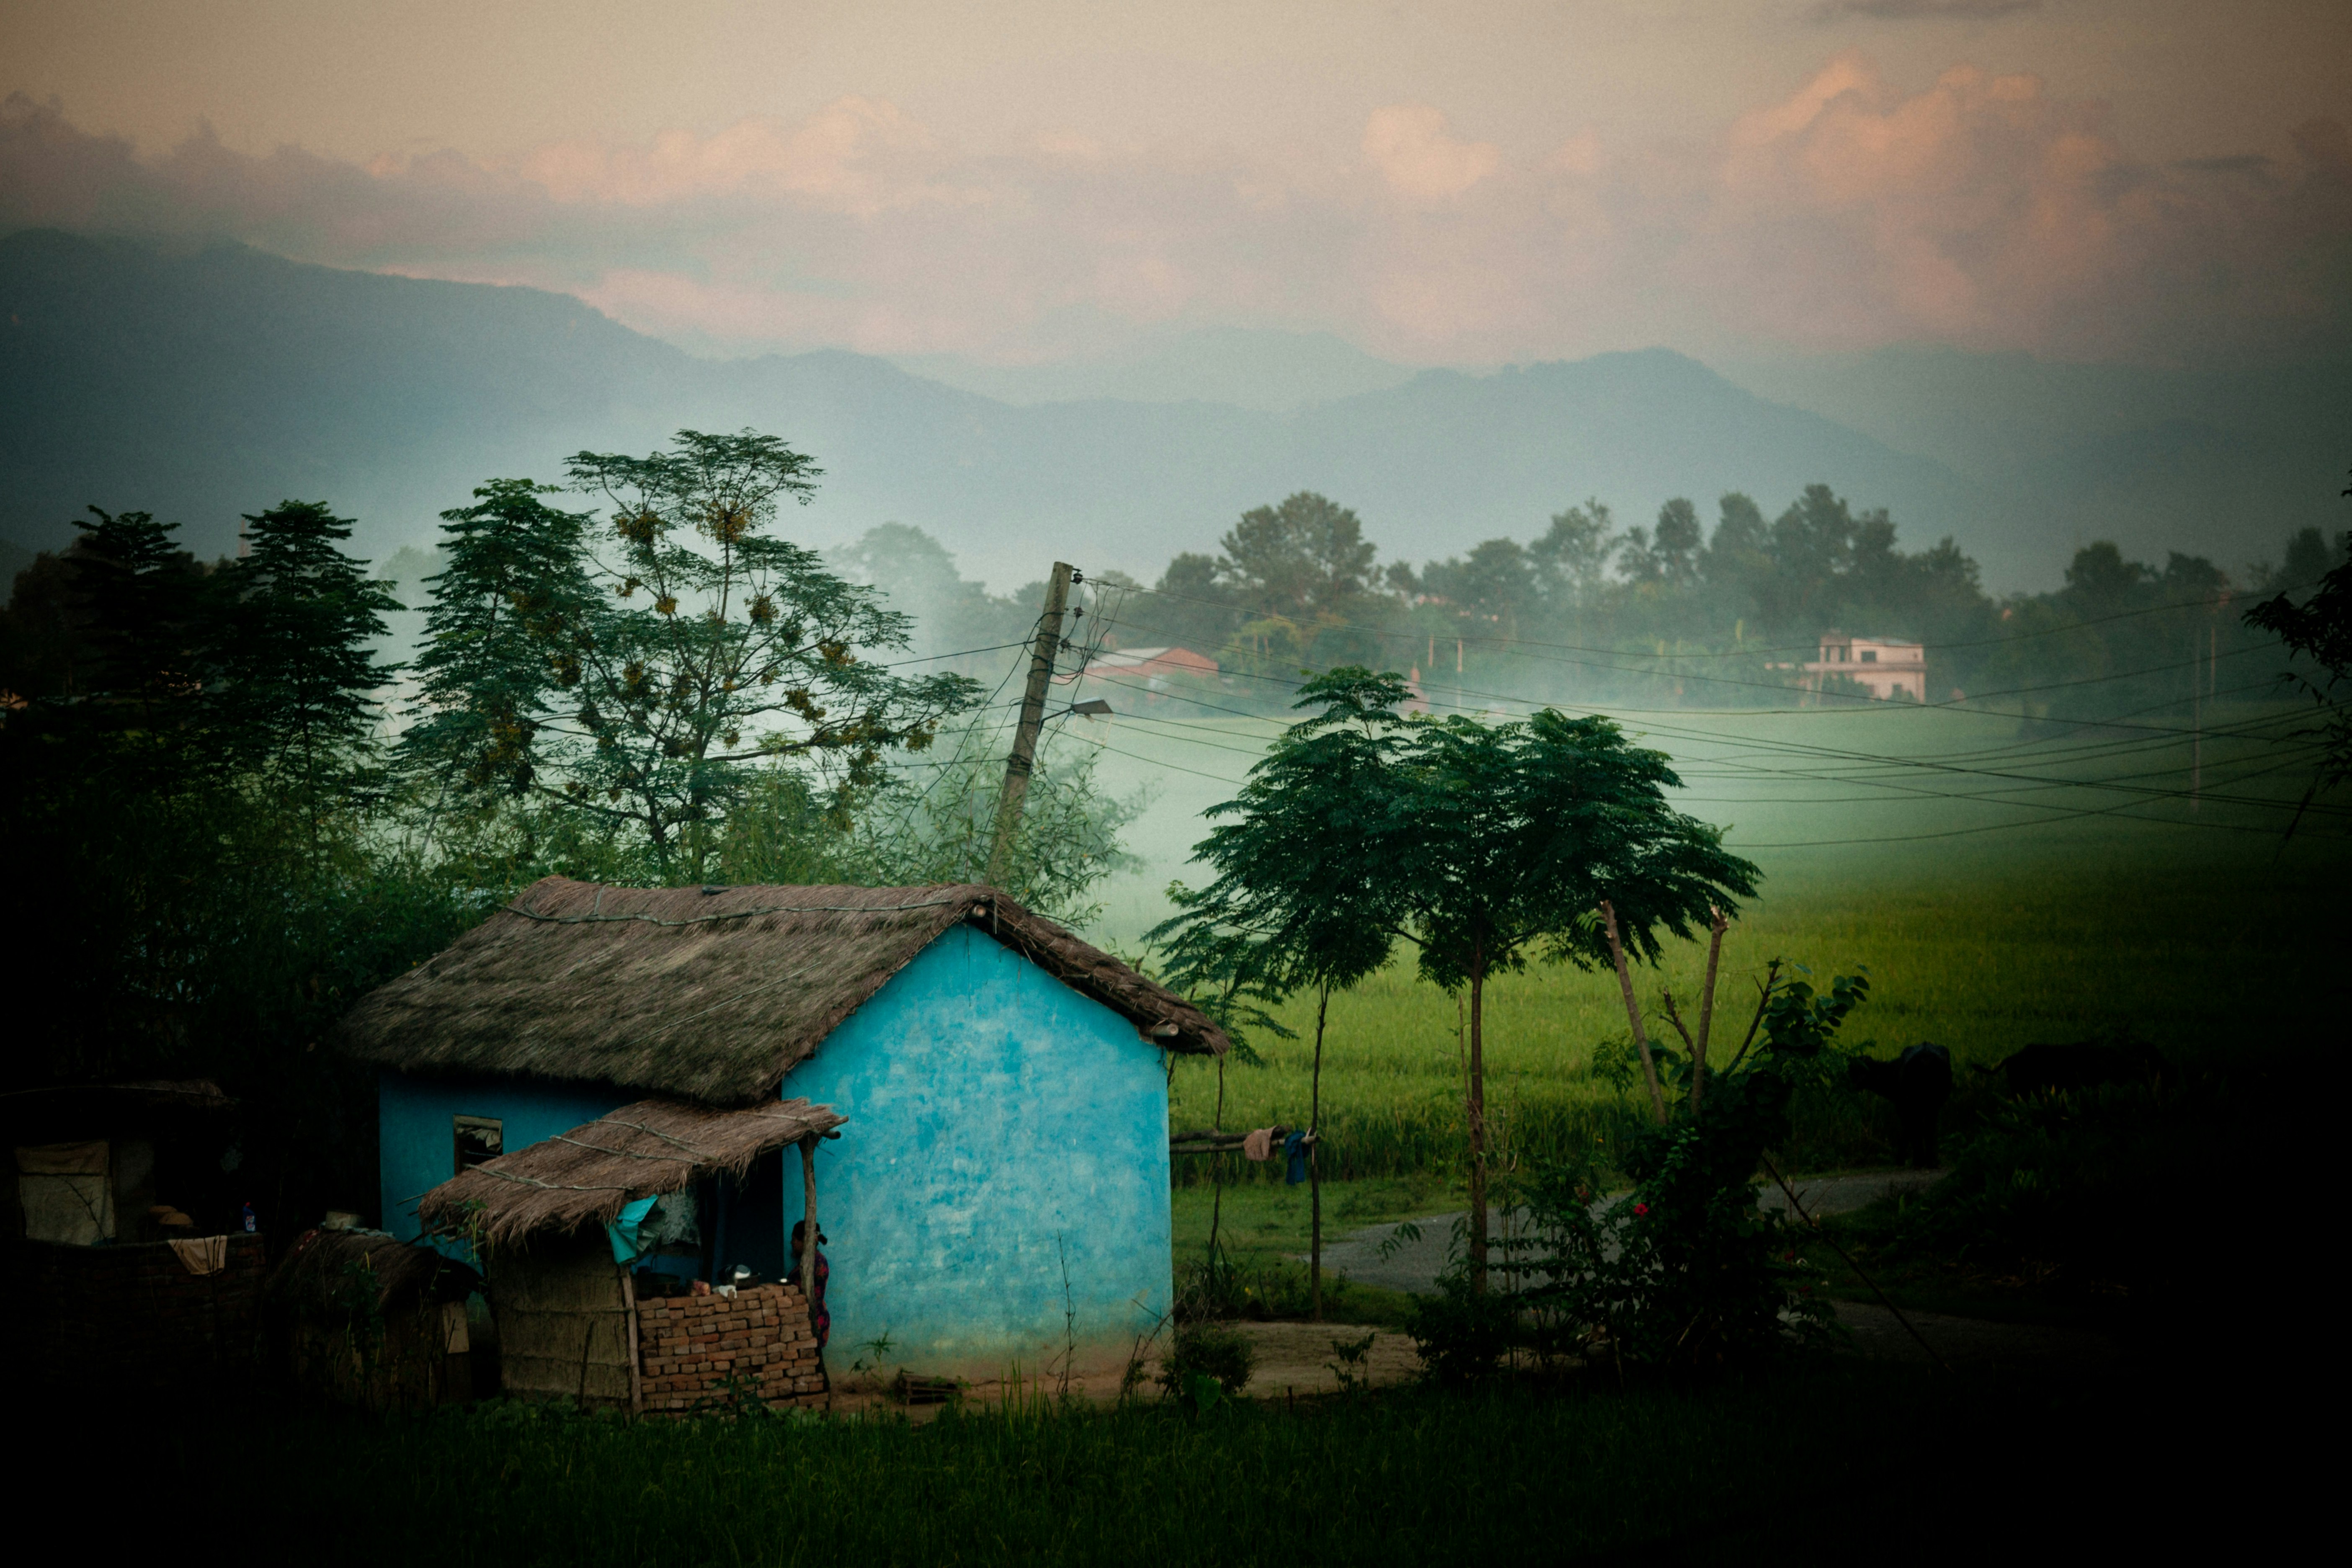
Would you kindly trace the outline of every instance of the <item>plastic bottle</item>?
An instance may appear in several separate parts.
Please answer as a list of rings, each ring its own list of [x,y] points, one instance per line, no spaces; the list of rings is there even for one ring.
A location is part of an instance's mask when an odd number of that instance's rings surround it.
[[[257,1216],[251,1202],[247,1201],[243,1206],[243,1226],[246,1233],[254,1233],[257,1231]]]

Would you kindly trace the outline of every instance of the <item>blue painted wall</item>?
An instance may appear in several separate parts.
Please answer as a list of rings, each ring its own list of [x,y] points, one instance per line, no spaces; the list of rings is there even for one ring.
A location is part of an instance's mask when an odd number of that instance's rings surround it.
[[[831,1105],[849,1121],[818,1153],[819,1215],[831,1267],[829,1365],[844,1371],[866,1342],[889,1335],[888,1361],[924,1372],[992,1377],[1014,1361],[1034,1372],[1064,1353],[1066,1261],[1081,1367],[1118,1363],[1170,1304],[1171,1248],[1164,1057],[1127,1018],[1071,989],[974,928],[956,926],[881,988],[782,1084],[782,1094]],[[384,1228],[406,1238],[418,1235],[414,1200],[452,1174],[452,1119],[457,1113],[500,1118],[509,1152],[589,1121],[643,1095],[603,1085],[414,1077],[385,1070],[379,1093]],[[785,1150],[782,1172],[784,1234],[803,1212],[798,1152]]]
[[[830,1265],[831,1366],[845,1369],[864,1342],[888,1334],[888,1361],[922,1371],[992,1376],[1015,1359],[1032,1372],[1063,1353],[1066,1259],[1081,1364],[1118,1363],[1170,1303],[1171,1251],[1165,1058],[1124,1016],[1080,994],[971,926],[957,926],[904,968],[783,1081],[782,1094],[829,1104],[849,1119],[838,1140],[820,1144],[817,1205]],[[786,1162],[786,1226],[801,1215],[800,1184]]]
[[[403,1239],[415,1239],[421,1231],[415,1206],[418,1197],[454,1175],[453,1119],[459,1114],[496,1118],[503,1122],[504,1150],[512,1152],[572,1129],[644,1096],[608,1086],[500,1079],[447,1079],[415,1077],[386,1069],[378,1078],[382,1227]]]

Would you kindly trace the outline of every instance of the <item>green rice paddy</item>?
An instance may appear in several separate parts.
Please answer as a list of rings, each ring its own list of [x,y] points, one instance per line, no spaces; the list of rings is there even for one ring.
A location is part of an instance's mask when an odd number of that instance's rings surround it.
[[[2242,1048],[2260,1035],[2332,1014],[2343,1001],[2339,886],[2347,855],[2341,817],[2314,813],[2283,847],[2281,836],[2309,774],[2290,709],[2222,710],[2201,741],[2130,718],[2095,729],[1958,710],[1666,715],[1625,721],[1674,757],[1686,782],[1682,808],[1729,827],[1729,842],[1764,867],[1761,889],[1726,940],[1714,1040],[1736,1047],[1754,1007],[1755,981],[1776,955],[1827,977],[1866,968],[1874,992],[1847,1031],[1883,1050],[1934,1039],[1966,1065],[1990,1065],[2026,1043],[2128,1033],[2174,1056]],[[1323,1078],[1326,1173],[1341,1179],[1448,1173],[1462,1150],[1460,1000],[1420,981],[1403,948],[1396,963],[1331,1003]],[[1610,1142],[1640,1108],[1595,1066],[1595,1049],[1629,1034],[1613,975],[1534,963],[1489,984],[1485,1034],[1488,1094],[1507,1145],[1523,1153]],[[1076,733],[1068,743],[1102,745],[1101,778],[1116,793],[1151,792],[1129,840],[1146,865],[1109,884],[1097,936],[1129,952],[1164,910],[1167,880],[1200,873],[1185,864],[1208,805],[1228,797],[1276,724],[1170,710]],[[1223,1127],[1305,1123],[1310,1099],[1312,1001],[1299,998],[1277,1011],[1300,1038],[1255,1040],[1266,1065],[1224,1068]],[[1870,1103],[1838,1094],[1801,1106],[1797,1157],[1809,1166],[1884,1161],[1891,1131]],[[1670,987],[1695,1028],[1705,946],[1675,943],[1658,971],[1635,973],[1648,1029],[1664,1035],[1658,994]],[[1209,1125],[1219,1094],[1215,1065],[1192,1058],[1175,1065],[1171,1120],[1182,1127]]]

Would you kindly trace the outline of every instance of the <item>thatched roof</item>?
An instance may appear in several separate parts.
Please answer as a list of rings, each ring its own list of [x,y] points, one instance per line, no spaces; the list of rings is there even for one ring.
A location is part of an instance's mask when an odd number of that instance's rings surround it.
[[[265,1283],[264,1304],[312,1316],[343,1316],[371,1309],[379,1311],[416,1297],[437,1301],[462,1301],[481,1285],[477,1270],[423,1246],[403,1241],[383,1232],[317,1229],[300,1237]],[[374,1301],[366,1300],[365,1283],[373,1279]]]
[[[828,1108],[798,1099],[732,1111],[657,1099],[636,1102],[570,1131],[472,1167],[425,1194],[417,1205],[420,1220],[429,1228],[472,1228],[469,1210],[478,1204],[479,1240],[488,1245],[510,1244],[537,1230],[572,1231],[614,1220],[630,1201],[674,1193],[719,1173],[741,1176],[761,1155],[809,1135],[828,1133],[845,1121]]]
[[[1225,1035],[1192,1004],[991,889],[971,884],[891,889],[760,886],[632,890],[551,877],[537,883],[440,954],[363,997],[341,1026],[339,1045],[354,1058],[411,1072],[461,1071],[593,1080],[720,1105],[748,1105],[772,1095],[784,1076],[904,965],[950,927],[968,921],[1072,987],[1122,1014],[1160,1047],[1192,1053],[1225,1050]]]

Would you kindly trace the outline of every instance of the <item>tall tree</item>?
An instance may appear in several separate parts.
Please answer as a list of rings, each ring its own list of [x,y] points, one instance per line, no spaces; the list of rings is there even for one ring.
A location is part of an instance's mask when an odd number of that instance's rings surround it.
[[[581,451],[568,465],[573,487],[611,503],[604,526],[552,510],[526,481],[499,481],[478,493],[478,506],[448,514],[448,569],[436,585],[436,631],[427,658],[438,776],[477,789],[524,791],[545,806],[608,830],[636,834],[661,879],[699,880],[720,845],[729,814],[769,769],[790,768],[823,784],[834,810],[879,782],[887,752],[925,748],[940,721],[970,703],[973,683],[951,673],[904,678],[865,653],[906,647],[909,620],[886,607],[880,591],[844,581],[810,551],[772,533],[781,501],[807,502],[821,470],[779,438],[752,432],[711,436],[689,430],[646,458]]]
[[[1375,547],[1364,541],[1358,515],[1318,494],[1300,490],[1276,506],[1252,509],[1223,537],[1217,569],[1219,581],[1255,615],[1304,622],[1323,615],[1339,616],[1371,584]]]
[[[1377,870],[1360,853],[1366,835],[1379,832],[1389,813],[1405,729],[1397,710],[1412,695],[1399,679],[1350,667],[1307,681],[1297,706],[1321,710],[1287,730],[1252,772],[1238,798],[1210,809],[1210,818],[1231,816],[1194,850],[1218,875],[1206,889],[1173,889],[1180,913],[1150,932],[1187,978],[1225,977],[1266,998],[1307,988],[1318,997],[1307,1131],[1319,1142],[1319,1085],[1330,996],[1385,964],[1395,941]],[[1310,1142],[1310,1295],[1313,1314],[1321,1317],[1319,1150]]]
[[[586,517],[551,509],[541,498],[555,489],[521,479],[495,479],[474,490],[475,505],[442,512],[445,569],[427,582],[433,596],[415,667],[419,685],[415,721],[400,739],[399,758],[405,770],[436,782],[446,797],[478,806],[528,794],[539,776],[547,729],[560,718],[553,705],[581,683],[583,645],[598,605],[583,563]]]
[[[1307,982],[1345,984],[1383,964],[1397,939],[1416,946],[1423,977],[1468,996],[1470,1273],[1482,1290],[1486,1263],[1484,989],[1493,974],[1523,967],[1531,953],[1590,967],[1612,962],[1598,910],[1611,905],[1625,948],[1654,963],[1662,930],[1684,937],[1755,890],[1756,867],[1721,848],[1720,831],[1670,809],[1664,791],[1680,784],[1664,754],[1633,747],[1612,721],[1543,710],[1526,721],[1491,725],[1465,719],[1409,720],[1399,711],[1410,695],[1399,678],[1355,667],[1316,679],[1302,688],[1299,706],[1322,710],[1291,730],[1253,773],[1241,795],[1210,813],[1229,817],[1194,852],[1219,874],[1178,919],[1213,918],[1269,942]]]
[[[1609,507],[1596,499],[1552,516],[1547,532],[1528,547],[1542,593],[1562,613],[1587,608],[1596,602],[1607,585],[1609,563],[1620,542]]]
[[[1680,784],[1664,754],[1632,746],[1612,721],[1600,718],[1570,719],[1547,709],[1522,721],[1491,726],[1460,717],[1414,725],[1389,836],[1377,846],[1399,931],[1417,942],[1422,974],[1446,989],[1468,992],[1471,1273],[1483,1289],[1486,1247],[1486,1110],[1484,1086],[1484,988],[1492,974],[1521,969],[1531,953],[1590,968],[1612,962],[1599,910],[1610,905],[1623,945],[1644,961],[1655,962],[1661,929],[1683,938],[1753,891],[1757,868],[1722,849],[1720,831],[1671,809],[1664,791]]]
[[[2287,678],[2315,701],[2326,715],[2319,772],[2296,815],[2297,823],[2316,790],[2352,777],[2352,720],[2339,690],[2352,676],[2352,531],[2341,538],[2336,557],[2301,602],[2284,591],[2252,607],[2244,616],[2247,625],[2277,637],[2290,649],[2317,667],[2316,675],[2291,672]],[[2290,542],[2289,561],[2295,559],[2294,543]],[[2305,551],[2305,569],[2312,564]]]
[[[352,520],[335,517],[324,503],[289,501],[246,519],[246,553],[220,575],[223,602],[213,660],[221,683],[210,700],[212,727],[228,756],[261,771],[300,803],[315,841],[321,816],[362,800],[376,783],[374,729],[381,711],[377,695],[398,669],[379,660],[371,644],[387,632],[382,613],[403,608],[340,545],[352,535]]]

